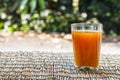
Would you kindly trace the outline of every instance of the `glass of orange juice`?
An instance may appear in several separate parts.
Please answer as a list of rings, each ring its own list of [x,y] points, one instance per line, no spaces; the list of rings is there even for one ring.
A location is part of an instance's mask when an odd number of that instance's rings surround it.
[[[73,48],[74,58],[75,66],[79,69],[96,69],[94,70],[98,69],[99,63],[100,51],[102,36],[102,24],[98,23],[74,23],[72,24],[71,25],[72,36]]]

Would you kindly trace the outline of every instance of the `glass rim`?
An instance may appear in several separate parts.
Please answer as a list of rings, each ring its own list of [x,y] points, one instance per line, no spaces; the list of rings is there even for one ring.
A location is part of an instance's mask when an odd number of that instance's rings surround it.
[[[100,23],[85,23],[81,22],[83,23],[72,23],[71,26],[71,31],[76,31],[74,30],[79,31],[90,31],[99,32],[103,32],[103,25]],[[93,26],[95,28],[90,29],[85,29],[86,25],[87,26],[90,27],[88,26]],[[79,27],[84,27],[81,29],[79,29]],[[95,26],[96,27],[98,28],[96,30]],[[77,30],[77,28],[78,28],[78,29]]]
[[[102,23],[86,23],[82,22],[80,23],[73,23],[72,22],[71,27],[73,26],[82,25],[93,25],[101,27],[103,26]]]

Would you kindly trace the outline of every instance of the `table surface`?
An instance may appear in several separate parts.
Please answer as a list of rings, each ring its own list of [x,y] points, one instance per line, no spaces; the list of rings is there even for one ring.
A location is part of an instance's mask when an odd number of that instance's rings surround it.
[[[0,52],[0,80],[3,79],[13,79],[27,80],[25,79],[38,80],[40,79],[45,80],[101,80],[120,80],[120,54],[109,54],[103,55],[103,53],[100,57],[100,61],[99,70],[95,71],[85,70],[79,70],[75,69],[74,64],[73,56],[72,52],[47,52],[41,51],[25,52],[19,51],[17,52]]]

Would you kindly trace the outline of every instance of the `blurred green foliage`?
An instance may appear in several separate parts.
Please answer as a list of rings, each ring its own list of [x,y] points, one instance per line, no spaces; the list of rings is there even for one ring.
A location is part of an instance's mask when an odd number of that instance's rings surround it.
[[[92,17],[96,17],[102,24],[103,22],[104,27],[103,28],[105,33],[108,34],[120,34],[120,0],[81,0],[79,4],[79,11],[84,12],[86,12],[88,15],[87,19],[88,17],[88,19]]]
[[[103,23],[103,27],[105,35],[106,34],[112,34],[116,35],[117,33],[119,36],[120,32],[120,0],[80,0],[79,3],[79,10],[77,11],[73,10],[73,12],[63,12],[56,10],[51,10],[48,8],[47,7],[47,0],[4,0],[0,0],[0,8],[0,30],[3,31],[7,31],[12,32],[21,30],[27,32],[31,30],[39,32],[43,31],[48,32],[62,32],[69,33],[70,31],[70,24],[74,22],[88,22],[99,23],[97,22]],[[56,4],[52,4],[52,6],[55,5],[57,8],[57,4]],[[55,3],[57,2],[57,0],[52,0],[53,2],[55,1]],[[48,0],[49,1],[51,0]]]
[[[28,12],[33,13],[35,10],[39,12],[45,9],[45,0],[16,0],[15,4],[13,5],[10,11],[12,12],[17,11],[19,12],[17,13],[30,13]]]

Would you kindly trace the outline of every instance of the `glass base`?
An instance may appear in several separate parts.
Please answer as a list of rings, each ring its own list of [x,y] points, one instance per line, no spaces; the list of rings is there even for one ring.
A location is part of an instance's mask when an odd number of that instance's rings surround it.
[[[77,67],[79,66],[75,66],[76,70],[81,70],[85,71],[83,70],[87,71],[85,70],[89,71],[87,70],[93,71],[97,71],[98,69],[98,67],[94,67],[84,66]]]

